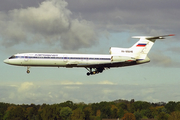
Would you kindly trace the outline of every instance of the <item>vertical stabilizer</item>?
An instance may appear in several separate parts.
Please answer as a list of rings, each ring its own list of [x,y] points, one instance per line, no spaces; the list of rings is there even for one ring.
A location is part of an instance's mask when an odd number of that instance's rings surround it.
[[[145,59],[148,53],[152,47],[155,41],[155,39],[151,40],[145,39],[148,37],[142,36],[137,36],[132,38],[140,38],[140,40],[130,48],[133,50],[133,54],[136,59]]]
[[[129,49],[133,49],[133,54],[136,59],[140,59],[142,60],[147,58],[147,55],[151,49],[157,38],[158,39],[165,39],[165,37],[170,36],[174,36],[174,34],[171,34],[171,35],[155,36],[135,36],[132,38],[139,38],[140,40]]]

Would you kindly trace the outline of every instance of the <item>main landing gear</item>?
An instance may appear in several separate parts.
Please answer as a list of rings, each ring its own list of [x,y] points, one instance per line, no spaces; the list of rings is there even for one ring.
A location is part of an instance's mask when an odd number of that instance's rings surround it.
[[[90,72],[87,72],[87,76],[92,75],[99,74],[97,73],[102,73],[104,69],[105,68],[94,68],[93,67],[94,71],[92,71],[92,68],[85,68]]]
[[[30,69],[29,71],[30,67],[28,65],[27,69],[26,73],[27,72],[28,75],[30,73]]]

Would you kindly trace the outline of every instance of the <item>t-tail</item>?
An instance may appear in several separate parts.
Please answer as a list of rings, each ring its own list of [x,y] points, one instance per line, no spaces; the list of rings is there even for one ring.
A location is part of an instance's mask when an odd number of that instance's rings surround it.
[[[112,58],[111,56],[112,61],[117,61],[121,59],[119,58],[120,59],[116,59],[114,58],[118,58],[118,56],[125,59],[125,61],[136,61],[137,64],[146,63],[146,62],[150,62],[150,60],[147,55],[151,49],[157,38],[158,39],[165,39],[165,37],[172,36],[174,36],[174,34],[169,34],[171,35],[155,36],[135,36],[132,38],[139,38],[140,40],[131,47],[129,48],[121,48],[111,47],[110,52],[112,56]]]

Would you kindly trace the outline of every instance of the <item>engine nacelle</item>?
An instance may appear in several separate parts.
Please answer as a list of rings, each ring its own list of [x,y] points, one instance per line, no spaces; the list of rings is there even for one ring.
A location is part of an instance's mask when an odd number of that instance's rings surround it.
[[[114,55],[117,54],[115,55],[122,54],[120,55],[125,54],[133,54],[133,50],[128,48],[123,48],[111,47],[109,51],[111,55]]]
[[[146,58],[142,60],[137,60],[136,63],[139,64],[150,62],[150,60],[146,55]]]
[[[121,62],[130,61],[128,62],[132,61],[135,61],[136,59],[131,57],[125,56],[111,56],[111,61],[116,62]]]

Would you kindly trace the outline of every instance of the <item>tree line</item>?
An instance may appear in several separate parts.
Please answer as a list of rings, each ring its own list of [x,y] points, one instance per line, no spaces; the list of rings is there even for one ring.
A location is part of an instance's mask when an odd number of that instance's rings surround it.
[[[151,103],[144,101],[138,101],[130,100],[132,101],[122,100],[115,100],[117,101],[108,102],[104,101],[99,103],[94,103],[86,104],[82,102],[83,103],[74,103],[71,101],[67,101],[62,103],[49,105],[50,104],[44,104],[40,105],[30,104],[31,105],[24,104],[20,105],[7,103],[0,102],[0,120],[93,120],[112,119],[116,119],[118,118],[124,120],[140,120],[143,118],[153,118],[157,120],[180,120],[180,102],[169,101],[168,103],[161,102],[157,103]]]

